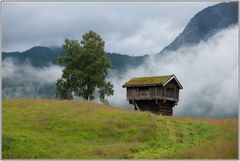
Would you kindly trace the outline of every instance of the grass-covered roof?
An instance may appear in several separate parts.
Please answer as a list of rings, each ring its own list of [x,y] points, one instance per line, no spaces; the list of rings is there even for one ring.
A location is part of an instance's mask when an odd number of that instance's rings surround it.
[[[159,76],[143,77],[135,77],[130,80],[124,84],[123,83],[123,87],[131,87],[142,86],[157,85],[161,85],[163,84],[175,75],[166,75],[164,76]]]

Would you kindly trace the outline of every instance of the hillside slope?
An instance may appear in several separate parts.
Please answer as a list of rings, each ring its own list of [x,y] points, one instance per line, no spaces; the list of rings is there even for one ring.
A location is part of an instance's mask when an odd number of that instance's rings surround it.
[[[219,158],[237,158],[237,135],[237,119],[224,120],[210,119],[191,119],[171,117],[156,116],[147,112],[137,112],[130,110],[116,108],[92,102],[78,101],[46,100],[19,100],[3,100],[2,117],[2,157],[5,159],[126,159],[153,159],[182,158],[210,158],[214,159]]]
[[[206,40],[220,30],[228,27],[232,25],[237,25],[238,21],[238,3],[236,0],[235,2],[221,3],[206,8],[199,12],[191,18],[191,19],[180,35],[176,37],[174,41],[164,48],[160,53],[162,54],[167,52],[168,51],[173,51],[179,49],[180,47],[187,46],[199,43],[202,40]]]

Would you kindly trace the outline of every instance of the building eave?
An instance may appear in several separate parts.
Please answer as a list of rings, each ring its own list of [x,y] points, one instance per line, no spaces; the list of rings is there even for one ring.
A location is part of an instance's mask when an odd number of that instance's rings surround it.
[[[172,76],[172,77],[165,82],[164,81],[163,86],[167,85],[171,80],[175,79],[175,80],[177,83],[180,89],[183,89],[182,85],[180,83],[177,79],[175,75]]]

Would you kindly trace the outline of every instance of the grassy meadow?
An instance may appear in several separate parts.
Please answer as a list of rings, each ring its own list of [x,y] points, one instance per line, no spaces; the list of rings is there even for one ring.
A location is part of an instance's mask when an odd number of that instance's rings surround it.
[[[122,109],[100,104],[93,102],[79,101],[24,99],[14,99],[10,100],[3,100],[2,107],[2,158],[5,159],[238,159],[238,119],[200,119],[159,116],[146,112],[137,112],[132,110]]]

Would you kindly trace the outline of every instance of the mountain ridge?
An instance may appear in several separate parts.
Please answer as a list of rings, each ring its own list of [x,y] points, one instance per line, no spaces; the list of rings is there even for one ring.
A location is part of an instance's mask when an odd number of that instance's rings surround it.
[[[227,2],[221,3],[211,6],[208,7],[202,10],[193,16],[184,29],[183,32],[178,35],[173,42],[172,42],[168,45],[162,50],[161,49],[160,54],[166,53],[169,51],[173,51],[178,49],[183,46],[187,46],[199,43],[201,40],[205,41],[212,36],[217,32],[222,29],[226,28],[232,25],[234,25],[238,23],[238,4],[237,0],[232,2]]]
[[[160,51],[157,55],[162,55],[170,51],[176,50],[184,46],[196,44],[203,40],[206,40],[220,30],[236,24],[238,23],[238,4],[237,0],[232,2],[226,2],[207,7],[196,14],[192,17],[182,32],[168,45]],[[17,59],[21,61],[29,60],[33,66],[37,67],[41,67],[46,66],[50,64],[58,64],[57,57],[65,54],[65,50],[58,46],[52,46],[48,47],[42,46],[35,46],[23,52],[2,52],[2,59],[10,57]],[[126,70],[129,67],[135,67],[141,65],[149,55],[139,56],[131,56],[124,54],[106,52],[106,53],[112,64],[112,69],[122,71]]]
[[[58,56],[62,56],[66,54],[66,53],[63,48],[55,46],[54,49],[50,47],[40,46],[35,46],[23,52],[2,52],[2,59],[11,58],[15,59],[20,62],[30,61],[31,65],[35,67],[41,67],[48,66],[52,64],[56,65],[57,63],[58,65],[57,58]],[[116,70],[123,71],[127,68],[132,66],[136,66],[142,64],[144,60],[147,56],[131,56],[123,54],[116,53],[106,52],[107,57],[109,58],[112,65],[111,69]]]
[[[238,23],[238,13],[236,12],[238,9],[238,2],[230,2],[226,3],[222,3],[206,8],[199,12],[190,20],[188,24],[180,35],[171,43],[163,49],[160,53],[154,56],[162,56],[166,53],[172,50],[176,50],[183,46],[187,45],[191,45],[200,41],[207,39],[212,35],[218,31],[225,28],[229,27],[231,25]],[[55,92],[55,88],[54,83],[43,86],[40,86],[38,81],[31,82],[31,77],[27,80],[21,81],[15,74],[10,78],[3,78],[3,89],[2,91],[3,97],[13,97],[34,96],[42,98],[54,98]],[[2,52],[2,57],[3,61],[8,58],[12,58],[17,60],[18,62],[22,64],[26,61],[30,62],[35,68],[40,68],[51,65],[59,65],[57,61],[57,57],[65,54],[63,49],[57,46],[47,47],[37,46],[23,52]],[[111,70],[115,70],[119,75],[124,72],[128,70],[128,68],[135,68],[143,64],[144,62],[149,56],[132,56],[115,53],[106,52],[107,56],[110,60],[112,64]],[[30,92],[27,87],[30,85],[36,89]],[[194,20],[197,16],[201,20]],[[26,75],[22,74],[21,77],[27,77]],[[189,29],[192,25],[194,29]],[[5,72],[4,65],[3,67],[3,72]],[[17,95],[18,91],[22,94]],[[214,15],[218,15],[218,18],[214,16]],[[208,14],[213,15],[208,17]],[[229,14],[223,14],[227,12]],[[215,23],[216,19],[218,21]],[[195,39],[194,41],[191,39]]]

